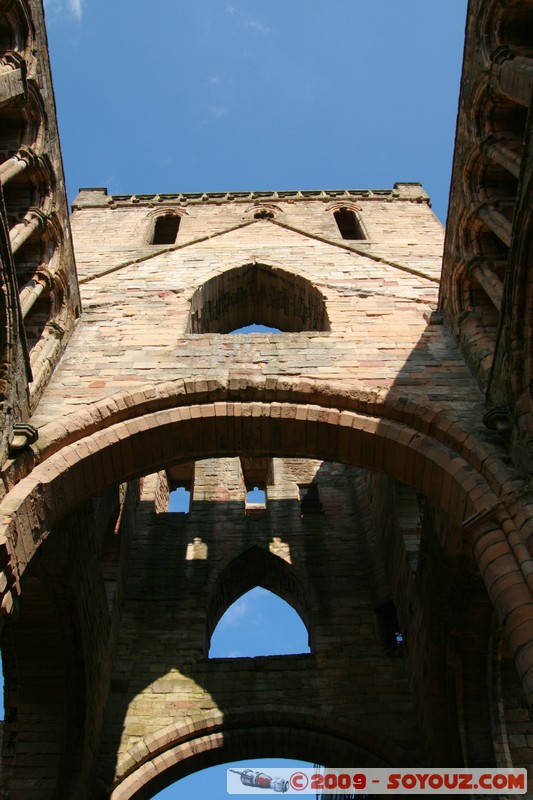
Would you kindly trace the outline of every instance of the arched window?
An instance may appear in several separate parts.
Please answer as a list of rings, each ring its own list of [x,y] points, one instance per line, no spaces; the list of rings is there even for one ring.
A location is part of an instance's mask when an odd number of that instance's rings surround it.
[[[334,212],[334,217],[341,235],[343,239],[352,240],[360,240],[365,239],[363,231],[354,211],[347,208],[343,207]]]
[[[309,643],[304,652],[312,651],[313,633],[311,611],[307,594],[293,567],[282,558],[261,547],[254,546],[239,555],[225,567],[215,582],[208,607],[206,626],[206,650],[212,658],[217,652],[211,646],[211,637],[226,612],[230,611],[230,622],[246,615],[246,601],[244,608],[236,603],[252,590],[268,590],[267,595],[263,591],[262,601],[267,600],[278,604],[283,601],[290,606],[289,611],[299,619],[298,627],[302,636]],[[245,655],[241,647],[232,646],[234,655]],[[239,631],[246,640],[246,623]],[[274,637],[279,634],[279,624],[273,634]],[[298,652],[303,652],[300,638]],[[268,610],[260,615],[270,617]],[[271,594],[276,594],[277,598],[272,599]]]
[[[181,221],[181,217],[177,214],[165,214],[156,218],[154,228],[152,239],[152,244],[159,245],[165,245],[174,244],[176,241]]]
[[[188,329],[188,333],[227,333],[253,323],[274,327],[286,332],[329,330],[330,326],[323,295],[310,281],[301,276],[263,264],[249,264],[216,275],[195,291],[192,298]]]
[[[230,658],[310,653],[308,631],[299,615],[289,604],[273,593],[260,587],[256,587],[243,595],[229,607],[219,621],[211,639],[209,658]]]

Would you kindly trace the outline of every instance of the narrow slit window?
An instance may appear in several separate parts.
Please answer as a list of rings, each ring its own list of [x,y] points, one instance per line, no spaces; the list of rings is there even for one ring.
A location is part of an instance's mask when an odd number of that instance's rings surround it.
[[[395,606],[391,599],[375,609],[381,631],[383,641],[385,648],[388,653],[398,653],[402,651],[402,647],[404,643],[404,637],[400,627]]]
[[[417,493],[409,487],[397,482],[395,491],[396,497],[396,511],[399,530],[404,545],[406,557],[411,570],[415,572],[418,564],[425,503],[425,497]]]
[[[360,224],[354,211],[346,208],[342,208],[334,212],[334,217],[341,235],[343,239],[350,240],[361,240],[365,238]]]
[[[156,218],[153,236],[152,243],[157,245],[174,244],[176,241],[180,225],[181,219],[179,215],[164,215]]]
[[[318,483],[311,483],[313,484],[299,485],[299,491],[300,507],[302,516],[311,515],[318,515],[323,513],[323,508],[320,499]]]

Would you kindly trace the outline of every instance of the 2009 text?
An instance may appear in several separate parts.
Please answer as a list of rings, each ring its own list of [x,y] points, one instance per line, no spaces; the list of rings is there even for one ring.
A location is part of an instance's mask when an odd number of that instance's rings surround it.
[[[378,768],[374,769],[328,768],[322,770],[302,768],[297,770],[273,767],[269,770],[250,767],[244,770],[229,769],[227,790],[229,794],[243,793],[243,787],[247,787],[245,793],[281,793],[296,794],[313,793],[342,795],[357,792],[408,794],[470,794],[474,791],[477,795],[506,794],[525,794],[527,790],[527,774],[525,769],[422,769],[392,769]]]

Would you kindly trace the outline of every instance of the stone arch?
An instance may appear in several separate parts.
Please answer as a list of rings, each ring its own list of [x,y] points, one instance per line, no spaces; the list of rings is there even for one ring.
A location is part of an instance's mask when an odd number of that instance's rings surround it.
[[[258,201],[246,209],[243,216],[244,219],[265,220],[273,219],[284,215],[281,207],[273,203]]]
[[[293,567],[281,558],[258,546],[247,549],[232,560],[219,574],[211,590],[211,595],[207,610],[205,654],[209,651],[210,641],[217,624],[227,609],[240,597],[248,591],[259,586],[272,592],[284,600],[296,610],[307,628],[311,653],[313,649],[313,636],[312,613],[309,593],[298,578]]]
[[[53,453],[7,495],[0,507],[2,515],[0,557],[9,574],[9,586],[2,599],[4,614],[12,607],[14,594],[20,594],[20,580],[55,520],[67,514],[84,499],[110,485],[184,461],[237,453],[312,458],[350,464],[381,472],[418,490],[447,514],[451,525],[443,546],[448,556],[455,559],[462,553],[472,553],[510,645],[528,697],[533,694],[533,608],[531,560],[524,542],[531,536],[531,515],[522,500],[507,493],[504,502],[496,495],[502,485],[502,465],[496,455],[467,437],[460,425],[399,398],[388,407],[383,399],[379,416],[370,416],[371,401],[364,404],[365,412],[340,409],[349,402],[336,395],[339,407],[330,406],[331,399],[312,382],[295,385],[293,397],[287,386],[254,387],[237,381],[231,389],[220,386],[219,400],[213,403],[213,391],[204,382],[186,387],[179,381],[171,394],[168,385],[166,400],[152,389],[118,400],[116,412],[123,419],[104,428],[92,418],[93,432],[61,448],[62,442],[47,443]],[[152,402],[159,410],[148,412]]]
[[[158,208],[148,215],[147,243],[157,245],[170,245],[175,243],[179,233],[182,218],[189,212],[182,208],[176,208],[168,207],[166,208]]]
[[[504,162],[509,170],[517,178],[523,153],[523,141],[527,118],[526,108],[502,96],[498,95],[490,98],[490,102],[486,102],[484,130],[480,130],[480,137],[485,139],[483,144],[488,154],[494,153],[497,158],[497,153],[489,146],[494,144],[500,147],[500,161],[504,155]]]
[[[467,266],[460,260],[454,270],[451,296],[454,312],[455,325],[465,358],[480,382],[485,387],[488,383],[496,345],[496,335],[499,319],[499,310],[481,282],[476,279],[476,270],[478,263],[472,260]],[[480,264],[480,270],[484,269],[484,260]]]
[[[27,88],[27,100],[23,105],[17,104],[6,105],[2,112],[3,121],[0,150],[2,160],[18,155],[21,148],[31,148],[32,152],[40,155],[44,152],[48,133],[48,120],[42,96],[34,83],[30,82]]]
[[[259,323],[288,332],[315,330],[329,330],[330,326],[324,297],[316,286],[301,275],[261,263],[252,262],[246,265],[228,270],[214,276],[197,289],[192,296],[188,327],[189,333],[226,333],[250,324]]]
[[[514,4],[509,7],[503,7],[500,12],[500,17],[497,30],[498,44],[512,46],[529,55],[533,55],[533,50],[531,40],[528,31],[531,25],[533,14],[533,10],[531,2],[520,4]]]
[[[531,24],[532,8],[530,3],[504,3],[494,0],[485,5],[476,22],[477,33],[481,44],[481,53],[486,66],[490,63],[494,50],[501,45],[513,45],[531,54],[531,39],[528,33]]]
[[[359,216],[356,212],[354,207],[340,204],[333,211],[333,215],[339,232],[343,239],[352,240],[365,240],[367,237],[361,224]]]
[[[175,781],[195,771],[239,758],[257,758],[282,752],[284,757],[306,760],[316,763],[342,763],[347,766],[381,767],[389,765],[403,764],[406,754],[394,743],[382,735],[375,735],[370,726],[351,719],[332,719],[303,711],[300,707],[283,707],[263,709],[259,716],[256,709],[235,709],[229,713],[213,712],[203,720],[191,719],[168,727],[143,741],[139,747],[131,751],[112,787],[101,787],[104,795],[111,788],[110,800],[139,800],[161,790]]]
[[[512,213],[504,203],[501,198],[515,197],[517,190],[517,178],[506,169],[491,159],[479,157],[476,161],[475,167],[470,175],[471,191],[470,195],[475,203],[496,205],[511,221]],[[507,246],[507,242],[502,242]]]
[[[485,66],[490,65],[491,55],[498,42],[497,32],[501,11],[500,2],[488,2],[482,9],[476,20],[476,33],[480,46],[479,50]]]
[[[493,88],[487,78],[487,72],[482,72],[477,78],[472,88],[467,118],[470,136],[470,144],[465,153],[465,177],[468,179],[481,150],[481,160],[490,159],[504,165],[517,179],[523,150],[523,139],[527,116],[527,109],[520,106]],[[467,191],[467,196],[477,196],[479,185],[474,181],[470,181],[470,187]],[[493,70],[504,54],[496,52],[491,57]]]
[[[7,8],[0,13],[0,54],[9,51],[14,51],[20,53],[31,65],[34,48],[34,29],[32,21],[25,2],[21,2],[18,0],[9,4]]]

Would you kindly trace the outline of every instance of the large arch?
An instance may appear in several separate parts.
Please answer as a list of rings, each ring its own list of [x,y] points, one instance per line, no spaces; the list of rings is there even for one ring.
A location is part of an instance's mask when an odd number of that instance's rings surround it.
[[[227,333],[239,328],[256,323],[278,328],[286,332],[317,330],[322,331],[331,329],[324,297],[316,286],[303,276],[274,266],[254,262],[249,264],[224,271],[215,275],[198,288],[192,296],[188,328],[189,333]]]
[[[36,456],[44,460],[10,491],[0,506],[0,556],[9,581],[1,603],[4,613],[9,612],[15,595],[21,592],[21,577],[55,522],[84,500],[108,486],[184,461],[232,454],[291,456],[335,461],[385,473],[424,494],[454,522],[443,545],[449,556],[473,555],[509,642],[528,698],[533,698],[533,607],[531,558],[523,541],[530,535],[532,515],[513,491],[497,452],[467,436],[458,422],[399,398],[388,403],[384,396],[350,398],[338,391],[323,392],[315,382],[258,384],[230,380],[228,384],[181,382],[109,398],[60,424],[43,428],[43,446]]]
[[[404,764],[407,755],[396,743],[374,734],[370,726],[347,719],[333,719],[304,711],[296,706],[265,709],[258,717],[257,709],[236,709],[230,714],[214,713],[202,720],[186,719],[168,727],[149,737],[130,753],[115,781],[108,800],[144,800],[177,780],[198,770],[236,759],[257,758],[283,753],[283,758],[293,758],[319,763],[341,763],[345,766],[380,767]],[[101,787],[104,793],[109,791],[109,787]]]

